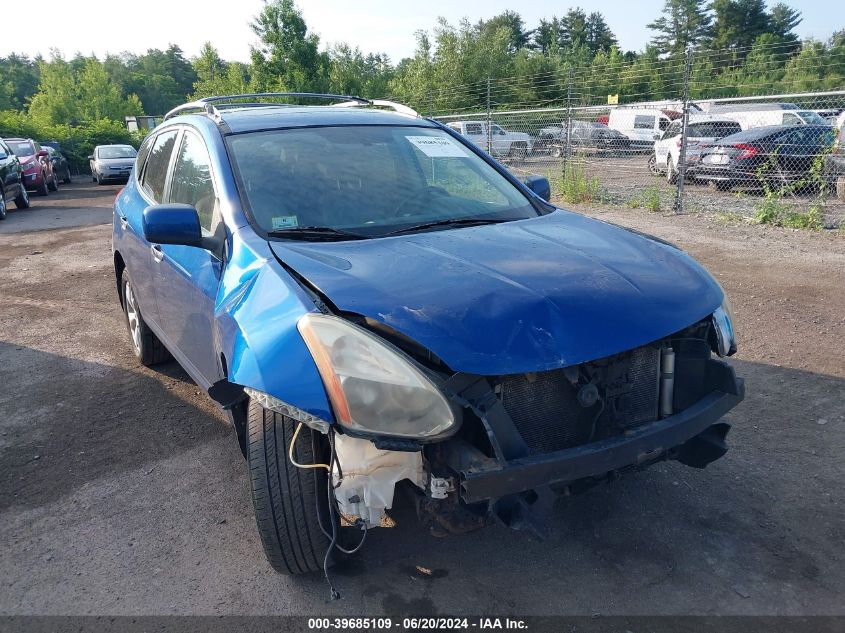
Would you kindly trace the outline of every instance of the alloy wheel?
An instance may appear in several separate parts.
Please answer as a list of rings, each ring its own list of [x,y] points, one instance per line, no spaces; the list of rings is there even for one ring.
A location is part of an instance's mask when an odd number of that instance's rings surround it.
[[[124,290],[125,298],[125,309],[129,328],[132,339],[133,346],[136,352],[140,353],[141,339],[139,316],[136,302],[131,284],[127,283]]]

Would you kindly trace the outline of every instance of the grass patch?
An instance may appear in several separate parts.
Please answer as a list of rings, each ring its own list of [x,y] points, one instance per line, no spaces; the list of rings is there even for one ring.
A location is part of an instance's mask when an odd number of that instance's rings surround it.
[[[757,212],[754,217],[754,222],[758,224],[765,224],[782,227],[809,230],[819,230],[823,228],[824,222],[823,213],[820,206],[813,206],[806,212],[791,211],[788,206],[776,197],[767,195],[758,207]]]
[[[715,215],[715,221],[725,224],[739,224],[745,222],[745,217],[741,214],[737,212],[731,211],[725,211],[721,212],[717,212]]]
[[[599,181],[597,177],[589,178],[586,175],[583,166],[576,164],[571,164],[563,173],[559,175],[557,185],[557,194],[567,202],[572,203],[586,203],[595,201],[599,196]]]
[[[659,188],[655,186],[651,186],[646,188],[639,194],[633,197],[628,200],[628,206],[633,209],[642,208],[652,212],[658,212],[661,210],[662,200],[661,192]]]

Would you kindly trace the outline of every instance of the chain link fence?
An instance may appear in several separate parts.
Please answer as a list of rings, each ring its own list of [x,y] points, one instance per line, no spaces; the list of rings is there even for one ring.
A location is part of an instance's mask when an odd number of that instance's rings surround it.
[[[434,116],[501,161],[518,175],[539,174],[548,176],[556,201],[572,204],[618,205],[670,212],[710,212],[725,218],[804,228],[836,228],[845,225],[845,142],[842,131],[845,115],[845,90],[705,99],[689,99],[689,63],[676,99],[611,105],[575,105],[572,94],[584,94],[570,74],[567,78],[565,106],[501,109],[487,83],[486,109]]]

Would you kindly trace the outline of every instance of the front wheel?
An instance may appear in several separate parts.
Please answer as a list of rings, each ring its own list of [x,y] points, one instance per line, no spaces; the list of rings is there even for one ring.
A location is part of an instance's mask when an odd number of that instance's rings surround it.
[[[62,182],[65,184],[71,184],[72,180],[72,179],[69,167],[65,170],[65,174]]]
[[[0,190],[0,221],[5,220],[7,213],[7,206],[4,193]]]
[[[25,188],[21,186],[21,193],[16,197],[14,201],[17,209],[26,209],[30,207],[30,202],[29,195]]]
[[[43,196],[47,196],[49,192],[47,182],[46,174],[42,174],[41,183],[37,188],[38,195]]]
[[[251,400],[248,409],[248,433],[247,454],[251,478],[252,499],[258,528],[266,557],[273,568],[279,573],[293,575],[321,570],[330,540],[323,531],[331,532],[332,526],[328,504],[327,472],[325,468],[299,468],[290,462],[288,452],[298,423],[292,419],[265,408]],[[300,430],[294,446],[294,457],[299,464],[328,463],[328,456],[321,442],[321,436],[304,425]]]
[[[131,339],[132,349],[139,362],[147,367],[170,360],[171,356],[166,348],[145,322],[140,311],[134,289],[127,270],[124,269],[121,279],[121,294],[124,306],[124,314]]]
[[[49,181],[47,185],[50,191],[54,192],[58,190],[58,178],[55,172],[53,172]]]
[[[648,160],[647,166],[650,173],[654,175],[659,175],[660,171],[657,166],[656,159],[656,155],[652,154]]]
[[[527,158],[528,152],[527,145],[521,143],[512,147],[510,154],[515,160],[519,161],[523,161]]]

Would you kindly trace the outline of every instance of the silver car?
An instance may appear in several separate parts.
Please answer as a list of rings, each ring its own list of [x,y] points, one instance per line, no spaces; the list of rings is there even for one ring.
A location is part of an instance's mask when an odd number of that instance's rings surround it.
[[[98,184],[104,184],[110,181],[127,182],[137,155],[135,148],[129,145],[112,144],[114,145],[100,145],[96,146],[93,153],[89,158],[89,163],[92,175],[92,180]]]

